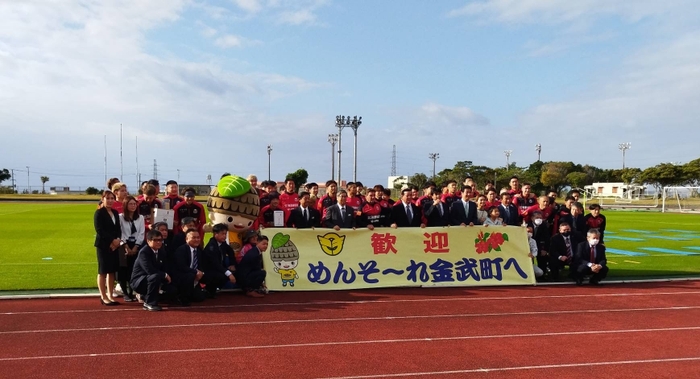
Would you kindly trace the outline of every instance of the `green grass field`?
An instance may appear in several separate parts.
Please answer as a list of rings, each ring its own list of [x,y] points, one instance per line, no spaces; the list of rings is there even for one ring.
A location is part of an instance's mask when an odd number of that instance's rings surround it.
[[[95,288],[96,262],[92,216],[95,209],[95,203],[35,202],[0,202],[0,223],[3,227],[0,239],[0,291],[15,290],[45,289]],[[632,212],[610,211],[604,213],[608,219],[608,229],[611,233],[606,235],[606,247],[645,255],[641,256],[630,256],[609,254],[611,272],[609,277],[662,277],[700,275],[700,214],[665,214],[654,212]],[[699,255],[682,255],[644,250],[643,248],[659,248],[690,253],[694,252]],[[688,232],[671,231],[663,229],[683,230]],[[695,245],[699,250],[688,249]]]

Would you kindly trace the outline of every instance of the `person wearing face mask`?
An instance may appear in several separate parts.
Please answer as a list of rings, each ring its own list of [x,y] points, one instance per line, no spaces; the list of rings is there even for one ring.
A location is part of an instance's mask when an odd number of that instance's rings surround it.
[[[599,285],[601,281],[607,276],[608,270],[605,250],[605,246],[600,243],[600,232],[596,229],[590,229],[587,233],[587,241],[580,243],[577,247],[572,267],[574,267],[574,277],[577,285],[582,285],[584,276],[591,275],[589,283],[593,285]]]
[[[529,249],[530,253],[528,255],[529,258],[533,259],[538,256],[538,251],[537,242],[533,238],[533,227],[527,227],[527,233],[528,237]],[[544,273],[537,265],[533,265],[533,270],[536,278],[542,277]]]
[[[582,241],[578,234],[572,233],[571,226],[566,222],[561,222],[559,225],[559,233],[553,236],[550,241],[549,251],[550,257],[550,281],[559,281],[559,271],[568,265],[569,267],[569,276],[573,279],[573,272],[572,265],[575,251],[577,247]]]
[[[533,238],[537,244],[539,253],[537,257],[537,266],[545,273],[547,272],[547,268],[549,261],[549,247],[551,234],[549,225],[541,211],[534,211],[531,215],[531,222],[526,225],[533,228]]]

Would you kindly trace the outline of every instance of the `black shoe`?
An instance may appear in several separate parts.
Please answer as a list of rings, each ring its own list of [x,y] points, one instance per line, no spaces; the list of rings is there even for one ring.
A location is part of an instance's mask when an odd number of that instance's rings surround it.
[[[581,286],[583,284],[583,280],[579,278],[576,279],[576,284],[577,286]]]
[[[144,302],[143,308],[144,310],[153,311],[161,311],[162,309],[163,308],[157,305],[153,305],[145,303]]]
[[[136,301],[136,298],[134,296],[125,294],[123,297],[123,301],[126,302],[132,302]]]
[[[601,284],[599,280],[591,280],[590,279],[589,284],[596,286],[600,286]]]
[[[188,307],[191,306],[191,302],[187,300],[177,300],[177,304],[180,306],[184,307]]]

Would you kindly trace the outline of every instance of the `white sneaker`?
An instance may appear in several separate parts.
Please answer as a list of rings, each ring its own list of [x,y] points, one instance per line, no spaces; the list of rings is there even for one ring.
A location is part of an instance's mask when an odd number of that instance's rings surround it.
[[[123,296],[123,292],[119,283],[117,283],[113,292],[113,297],[121,297]]]

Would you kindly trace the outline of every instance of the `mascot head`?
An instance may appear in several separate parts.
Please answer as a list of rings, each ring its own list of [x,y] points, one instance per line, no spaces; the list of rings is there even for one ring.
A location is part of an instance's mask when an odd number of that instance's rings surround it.
[[[228,175],[221,178],[216,187],[211,190],[207,203],[207,207],[209,211],[209,218],[212,224],[223,223],[229,227],[229,232],[236,233],[241,233],[247,231],[258,217],[260,205],[259,197],[255,188],[252,188],[248,181],[240,177],[232,175]]]

